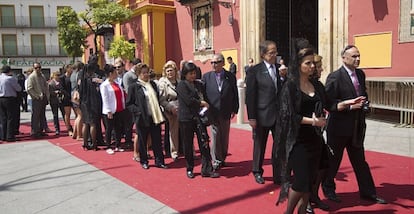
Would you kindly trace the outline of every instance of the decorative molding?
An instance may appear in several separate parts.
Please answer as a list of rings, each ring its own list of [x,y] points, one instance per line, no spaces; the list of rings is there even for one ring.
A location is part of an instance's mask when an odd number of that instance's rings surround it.
[[[215,53],[215,51],[213,50],[207,50],[203,51],[197,51],[193,52],[194,58],[194,60],[198,60],[204,64],[209,60],[212,59]]]
[[[185,6],[190,6],[192,7],[205,4],[212,4],[214,0],[175,0],[178,2],[182,5]]]

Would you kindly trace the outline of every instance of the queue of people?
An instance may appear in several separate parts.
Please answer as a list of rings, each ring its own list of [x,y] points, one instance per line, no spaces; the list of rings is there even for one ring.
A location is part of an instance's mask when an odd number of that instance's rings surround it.
[[[194,178],[194,133],[201,155],[201,177],[218,178],[219,170],[225,166],[229,148],[230,120],[237,114],[240,107],[235,74],[224,69],[225,57],[219,53],[210,58],[212,69],[202,75],[199,68],[191,61],[182,61],[179,69],[174,61],[167,61],[163,67],[162,77],[156,82],[151,77],[151,68],[136,58],[130,71],[125,71],[125,63],[118,58],[113,65],[106,65],[102,71],[93,55],[86,66],[81,63],[65,66],[63,74],[53,71],[51,81],[47,81],[41,72],[39,63],[33,63],[33,73],[28,77],[25,89],[11,75],[11,68],[4,65],[0,79],[0,97],[2,140],[14,142],[17,124],[17,115],[13,107],[20,105],[16,95],[24,89],[32,100],[32,136],[37,138],[46,135],[45,108],[48,102],[52,108],[56,136],[60,134],[58,111],[62,113],[68,133],[75,139],[82,140],[84,150],[98,150],[100,146],[105,146],[109,155],[131,146],[134,152],[133,160],[139,163],[143,169],[149,170],[149,147],[154,152],[154,167],[169,169],[164,160],[167,155],[177,162],[182,153],[186,161],[186,176],[190,179]],[[373,179],[364,155],[365,118],[368,106],[364,72],[358,68],[360,60],[358,48],[352,45],[345,47],[341,54],[343,66],[329,75],[325,86],[319,80],[322,70],[322,59],[305,39],[297,39],[294,44],[288,67],[277,62],[277,44],[273,41],[263,41],[259,46],[262,62],[246,67],[246,102],[249,124],[252,128],[253,148],[252,174],[256,183],[265,184],[263,165],[268,136],[272,132],[272,160],[273,182],[281,187],[277,204],[287,200],[286,213],[314,213],[313,206],[328,211],[329,207],[318,195],[320,185],[327,200],[341,202],[335,191],[334,179],[338,171],[345,147],[357,178],[361,198],[382,204],[387,201],[377,196]],[[76,116],[73,129],[70,123],[70,111],[73,107]],[[102,119],[105,129],[105,138],[100,127]],[[162,139],[162,126],[168,139]],[[134,124],[137,135],[132,139]],[[211,126],[211,139],[207,130]],[[124,136],[125,145],[120,144]],[[325,129],[327,134],[326,142],[324,136]],[[164,155],[163,146],[167,148]]]

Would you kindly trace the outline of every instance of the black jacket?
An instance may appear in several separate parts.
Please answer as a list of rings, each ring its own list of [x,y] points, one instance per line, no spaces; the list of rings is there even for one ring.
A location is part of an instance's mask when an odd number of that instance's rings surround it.
[[[356,98],[357,95],[355,90],[351,79],[345,68],[343,66],[336,71],[335,71],[328,75],[326,82],[326,92],[328,97],[331,102],[329,112],[330,110],[329,123],[327,129],[327,133],[337,136],[354,136],[354,133],[364,131],[366,126],[365,121],[365,113],[361,110],[351,110],[337,111],[337,103],[338,103],[344,100]],[[355,70],[360,86],[360,96],[365,96],[368,100],[368,96],[366,92],[365,75],[363,71],[359,69]],[[365,133],[359,133],[360,137]]]
[[[178,117],[179,121],[192,121],[192,120],[199,115],[197,115],[200,109],[200,104],[205,94],[203,90],[203,86],[201,82],[197,81],[196,81],[192,84],[186,80],[185,80],[178,82],[177,88],[178,100],[179,104],[178,113]]]
[[[262,62],[249,69],[246,80],[246,103],[247,109],[248,119],[256,119],[258,125],[265,127],[269,127],[275,124],[276,120],[276,113],[278,110],[277,101],[278,103],[278,95],[280,92],[282,87],[282,83],[279,75],[278,66],[276,66],[277,84],[277,90],[275,87],[274,83],[264,62]]]
[[[230,119],[232,113],[237,114],[239,107],[238,93],[236,81],[236,77],[231,73],[226,71],[222,72],[221,81],[222,79],[222,88],[220,92],[219,90],[216,78],[216,74],[213,70],[209,72],[204,74],[202,78],[205,86],[206,99],[210,106],[209,109],[209,119],[214,120],[219,117],[225,119]]]
[[[127,97],[126,102],[126,106],[130,112],[134,115],[134,120],[136,125],[142,127],[150,127],[152,124],[152,119],[150,115],[146,98],[144,91],[144,86],[139,83],[140,82],[135,82],[135,83],[129,86],[128,89]],[[155,91],[157,95],[158,101],[159,99],[159,93],[158,88],[155,82],[151,80],[150,82]]]

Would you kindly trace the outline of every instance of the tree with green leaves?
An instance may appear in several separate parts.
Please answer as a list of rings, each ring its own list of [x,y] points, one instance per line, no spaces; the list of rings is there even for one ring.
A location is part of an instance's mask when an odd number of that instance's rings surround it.
[[[72,57],[73,61],[75,61],[75,57],[79,57],[83,55],[84,51],[87,47],[86,38],[88,34],[86,30],[80,26],[80,21],[76,13],[72,8],[68,7],[63,8],[58,10],[58,14],[57,25],[59,41],[62,46],[68,55]]]
[[[125,59],[130,60],[132,60],[135,56],[135,48],[136,48],[135,44],[131,43],[128,41],[122,36],[116,36],[110,46],[109,55],[114,58],[121,57],[124,61]]]
[[[98,52],[97,37],[104,34],[105,30],[109,29],[113,31],[112,26],[113,24],[122,22],[129,19],[132,15],[132,11],[124,6],[118,4],[114,1],[108,0],[87,0],[87,4],[89,8],[84,11],[79,13],[80,18],[85,22],[89,29],[94,35],[94,40],[95,54]]]

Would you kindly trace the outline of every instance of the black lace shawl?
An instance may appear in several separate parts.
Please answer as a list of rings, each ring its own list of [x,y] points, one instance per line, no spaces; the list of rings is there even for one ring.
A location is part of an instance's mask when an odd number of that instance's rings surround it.
[[[298,84],[292,80],[288,80],[284,85],[281,92],[279,100],[280,108],[275,130],[276,134],[275,140],[275,144],[272,151],[272,161],[276,164],[280,164],[281,168],[281,187],[279,197],[275,205],[277,205],[287,199],[288,193],[290,186],[289,180],[290,178],[290,170],[288,170],[288,163],[289,155],[296,142],[296,140],[303,116],[299,114],[302,101],[302,94]],[[312,81],[316,93],[321,97],[322,105],[326,108],[326,96],[324,86],[318,81]]]

